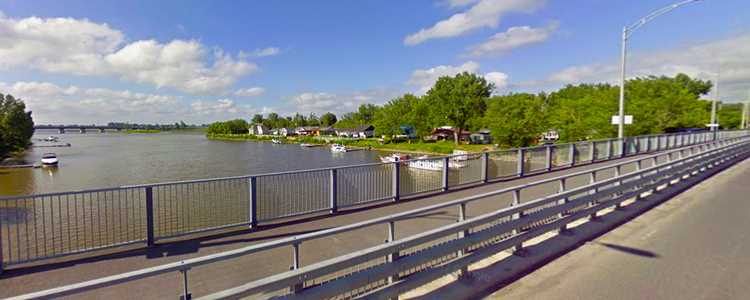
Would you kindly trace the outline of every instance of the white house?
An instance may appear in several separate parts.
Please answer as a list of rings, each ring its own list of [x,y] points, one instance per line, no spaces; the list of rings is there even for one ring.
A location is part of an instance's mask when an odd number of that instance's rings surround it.
[[[269,129],[265,126],[261,124],[252,124],[248,130],[248,133],[254,135],[267,135],[271,133]]]
[[[272,133],[272,135],[281,136],[287,136],[296,135],[295,129],[291,128],[276,128],[271,131]]]

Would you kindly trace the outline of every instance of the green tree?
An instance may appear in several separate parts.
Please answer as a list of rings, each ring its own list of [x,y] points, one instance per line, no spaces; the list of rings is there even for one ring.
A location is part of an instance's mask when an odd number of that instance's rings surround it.
[[[262,114],[255,114],[252,118],[251,120],[252,124],[263,124],[264,118]]]
[[[549,95],[545,102],[547,106],[546,111],[547,120],[549,129],[554,129],[559,132],[561,141],[569,142],[595,138],[612,137],[616,132],[616,127],[611,124],[611,117],[617,109],[618,93],[618,88],[607,84],[582,84],[578,85],[569,85]]]
[[[323,114],[320,119],[320,122],[322,126],[330,126],[334,125],[337,121],[337,119],[336,115],[330,112],[326,112],[328,113]]]
[[[429,103],[432,110],[432,115],[435,122],[444,122],[454,127],[454,139],[457,144],[462,130],[466,129],[472,119],[483,117],[486,106],[485,100],[489,97],[494,89],[494,84],[490,83],[483,77],[475,74],[465,72],[452,77],[440,77],[435,84],[427,93],[425,97]]]
[[[296,113],[292,120],[292,123],[294,127],[308,126],[307,122],[306,118],[302,115],[298,113]]]
[[[0,158],[6,157],[10,152],[21,151],[27,149],[31,145],[30,140],[34,132],[34,125],[31,111],[27,111],[24,103],[21,99],[16,99],[10,95],[5,95],[0,94]]]
[[[545,110],[544,97],[532,94],[522,93],[520,94],[512,94],[505,96],[496,96],[488,100],[488,106],[484,118],[484,125],[490,128],[495,142],[501,145],[509,147],[524,147],[532,145],[537,139],[539,135],[548,129],[545,114]]]
[[[742,107],[743,103],[739,103],[725,104],[723,102],[717,112],[717,120],[721,128],[726,129],[738,129],[742,120],[742,114],[743,110]]]

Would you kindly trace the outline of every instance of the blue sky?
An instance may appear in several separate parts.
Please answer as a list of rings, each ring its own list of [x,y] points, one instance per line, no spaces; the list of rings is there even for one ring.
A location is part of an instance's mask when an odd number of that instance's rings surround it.
[[[619,68],[619,37],[622,26],[675,1],[529,0],[336,1],[5,1],[0,3],[0,91],[24,98],[38,123],[171,122],[182,120],[199,123],[274,111],[287,115],[298,111],[303,113],[346,112],[365,102],[380,104],[404,93],[424,93],[438,76],[464,71],[478,73],[498,85],[497,93],[551,90],[568,83],[591,82],[615,82]],[[746,100],[750,93],[750,2],[738,0],[704,0],[681,8],[659,18],[635,32],[631,38],[628,76],[684,73],[715,81],[717,72],[721,72],[721,100],[728,101]]]

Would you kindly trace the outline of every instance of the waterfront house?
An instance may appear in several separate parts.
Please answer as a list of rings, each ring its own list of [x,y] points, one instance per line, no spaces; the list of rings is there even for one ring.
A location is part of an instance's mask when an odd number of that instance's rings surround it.
[[[489,129],[482,129],[472,134],[471,133],[469,138],[471,144],[491,144],[492,142],[492,138],[490,134],[491,133]]]
[[[319,127],[315,126],[303,126],[301,127],[297,127],[296,130],[296,134],[300,135],[309,136],[315,135],[315,133],[319,131]]]
[[[335,131],[336,136],[341,137],[351,138],[354,137],[355,129],[351,128],[336,128]]]
[[[248,133],[252,135],[266,135],[271,134],[271,132],[268,127],[265,126],[261,124],[252,124],[248,130]]]
[[[333,127],[329,126],[325,127],[318,127],[317,130],[313,131],[313,134],[316,136],[330,136],[335,134],[335,131]]]
[[[296,133],[295,129],[291,128],[277,128],[271,130],[271,134],[277,136],[289,136],[296,135]]]
[[[354,131],[355,137],[364,138],[366,138],[373,137],[374,133],[374,126],[370,125],[361,125],[363,126],[358,126]]]
[[[441,127],[433,128],[431,134],[423,139],[429,141],[452,140],[454,139],[454,135],[456,131],[453,127],[449,126],[443,126]],[[460,141],[470,141],[470,137],[471,133],[462,129],[459,138]]]

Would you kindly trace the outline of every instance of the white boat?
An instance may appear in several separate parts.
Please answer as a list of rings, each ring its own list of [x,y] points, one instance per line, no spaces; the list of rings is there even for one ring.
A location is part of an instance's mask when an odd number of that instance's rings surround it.
[[[453,153],[454,156],[451,157],[452,160],[457,161],[467,161],[469,152],[464,150],[454,150]]]
[[[44,137],[43,141],[50,142],[57,142],[59,140],[58,137],[54,136],[49,136],[45,138]]]
[[[47,153],[43,154],[41,161],[44,166],[55,166],[57,165],[59,161],[55,153]]]
[[[443,170],[444,163],[444,159],[429,159],[429,157],[425,155],[417,158],[417,160],[407,162],[410,168],[434,171],[439,171]],[[448,167],[453,169],[467,167],[466,163],[449,160]]]
[[[278,139],[273,139],[271,140],[273,144],[281,144],[282,142]]]
[[[314,147],[317,145],[313,144],[305,143],[301,143],[300,146],[303,147]]]
[[[393,154],[386,156],[380,156],[380,158],[381,162],[386,163],[390,163],[408,160],[410,159],[410,156],[406,154],[394,153]]]
[[[331,145],[331,151],[334,152],[347,152],[348,150],[346,147],[340,144],[335,144]]]

